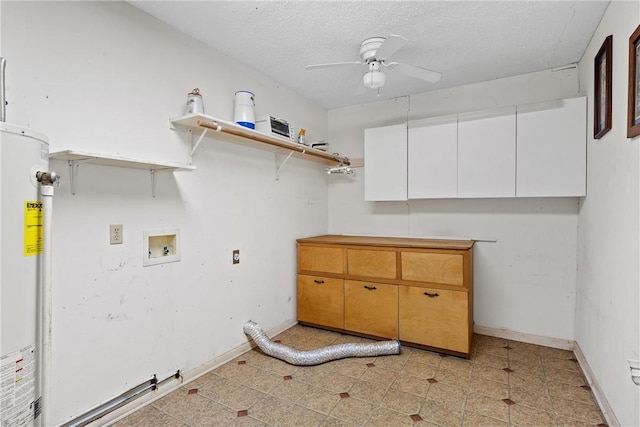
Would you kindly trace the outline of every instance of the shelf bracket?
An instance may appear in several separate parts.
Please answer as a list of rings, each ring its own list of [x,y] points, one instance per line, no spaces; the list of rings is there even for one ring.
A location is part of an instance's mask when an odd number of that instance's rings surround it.
[[[279,149],[276,153],[276,170],[275,168],[276,176],[276,180],[279,180],[280,175],[280,171],[285,164],[293,154],[294,152],[295,151],[290,151],[287,157],[281,162],[280,161],[280,153]]]
[[[156,170],[152,169],[150,169],[151,186],[152,196],[154,199],[156,196],[156,183],[155,176]]]
[[[71,192],[72,196],[76,194],[77,176],[80,164],[81,164],[89,161],[93,159],[87,159],[83,160],[70,160],[68,161],[70,181]]]

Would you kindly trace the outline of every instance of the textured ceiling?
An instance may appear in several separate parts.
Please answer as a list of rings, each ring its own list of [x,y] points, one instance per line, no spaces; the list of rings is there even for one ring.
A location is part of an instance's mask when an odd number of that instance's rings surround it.
[[[609,1],[296,1],[129,1],[132,5],[288,87],[329,109],[333,109],[411,94],[565,66],[579,61],[606,9]],[[401,34],[410,41],[392,56],[392,60],[438,71],[444,74],[438,83],[429,83],[392,71],[385,71],[387,83],[378,91],[369,89],[363,92],[361,76],[366,72],[366,66],[331,68],[308,71],[305,66],[311,64],[359,60],[359,45],[367,37]]]

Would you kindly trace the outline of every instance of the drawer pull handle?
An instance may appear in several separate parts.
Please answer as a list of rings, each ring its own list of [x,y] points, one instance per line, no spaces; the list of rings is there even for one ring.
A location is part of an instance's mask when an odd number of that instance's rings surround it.
[[[364,288],[368,290],[375,290],[377,289],[374,285],[373,287],[367,286],[365,284]]]
[[[429,296],[427,297],[434,298],[439,296],[439,294],[438,293],[434,293],[424,292],[424,295]]]
[[[314,280],[314,283],[319,284],[323,284],[326,283],[322,280]]]

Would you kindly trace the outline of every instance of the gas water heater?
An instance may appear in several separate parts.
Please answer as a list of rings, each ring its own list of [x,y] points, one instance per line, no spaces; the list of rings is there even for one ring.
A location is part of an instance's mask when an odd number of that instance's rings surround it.
[[[45,250],[44,233],[45,212],[41,188],[35,174],[40,171],[48,171],[48,141],[45,136],[24,128],[5,122],[4,70],[4,58],[0,58],[2,62],[0,69],[2,75],[0,79],[2,116],[0,123],[0,426],[33,426],[39,415],[41,356],[42,319],[41,312],[43,294],[41,285],[44,273],[44,254]]]

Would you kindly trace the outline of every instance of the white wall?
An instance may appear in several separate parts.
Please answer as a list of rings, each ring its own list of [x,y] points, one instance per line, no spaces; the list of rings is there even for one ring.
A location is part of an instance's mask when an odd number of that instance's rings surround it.
[[[588,194],[581,205],[579,214],[576,328],[575,337],[611,407],[621,425],[640,425],[640,388],[632,383],[627,359],[640,360],[639,222],[639,165],[640,161],[639,138],[626,139],[626,125],[629,38],[640,22],[640,7],[637,1],[613,1],[609,6],[580,64],[580,79],[582,91],[589,97],[588,120]],[[593,126],[594,58],[608,34],[613,36],[613,91],[612,129],[598,141],[593,139]]]
[[[578,198],[459,200],[417,200],[406,202],[363,202],[363,170],[355,177],[331,176],[329,186],[329,232],[418,237],[445,237],[497,239],[496,243],[480,242],[475,245],[474,282],[474,316],[476,325],[573,341],[574,327]],[[363,157],[364,128],[401,123],[407,120],[562,98],[579,96],[578,70],[573,68],[559,71],[545,71],[444,90],[437,91],[329,112],[329,137],[334,149],[354,158]]]
[[[62,187],[56,190],[54,213],[53,370],[52,422],[63,422],[157,374],[161,379],[181,368],[186,373],[247,341],[241,326],[251,318],[266,330],[295,321],[295,239],[327,232],[327,180],[322,163],[292,157],[276,182],[274,154],[253,144],[236,144],[207,138],[193,158],[198,171],[157,174],[157,198],[152,197],[149,172],[91,165],[80,165],[77,195],[70,195],[67,163],[54,160],[50,166],[62,174]],[[2,2],[2,56],[7,58],[8,121],[48,135],[52,152],[71,148],[85,151],[170,162],[186,162],[189,148],[184,134],[170,130],[168,120],[183,114],[187,93],[197,86],[202,90],[206,113],[232,121],[235,90],[254,90],[257,115],[268,113],[289,119],[296,127],[306,127],[310,139],[327,139],[327,111],[274,82],[238,64],[123,2]],[[170,264],[143,268],[142,231],[178,227],[181,233],[182,261]],[[111,223],[124,224],[124,244],[110,247],[107,233]],[[241,264],[231,265],[233,249],[240,249]]]

